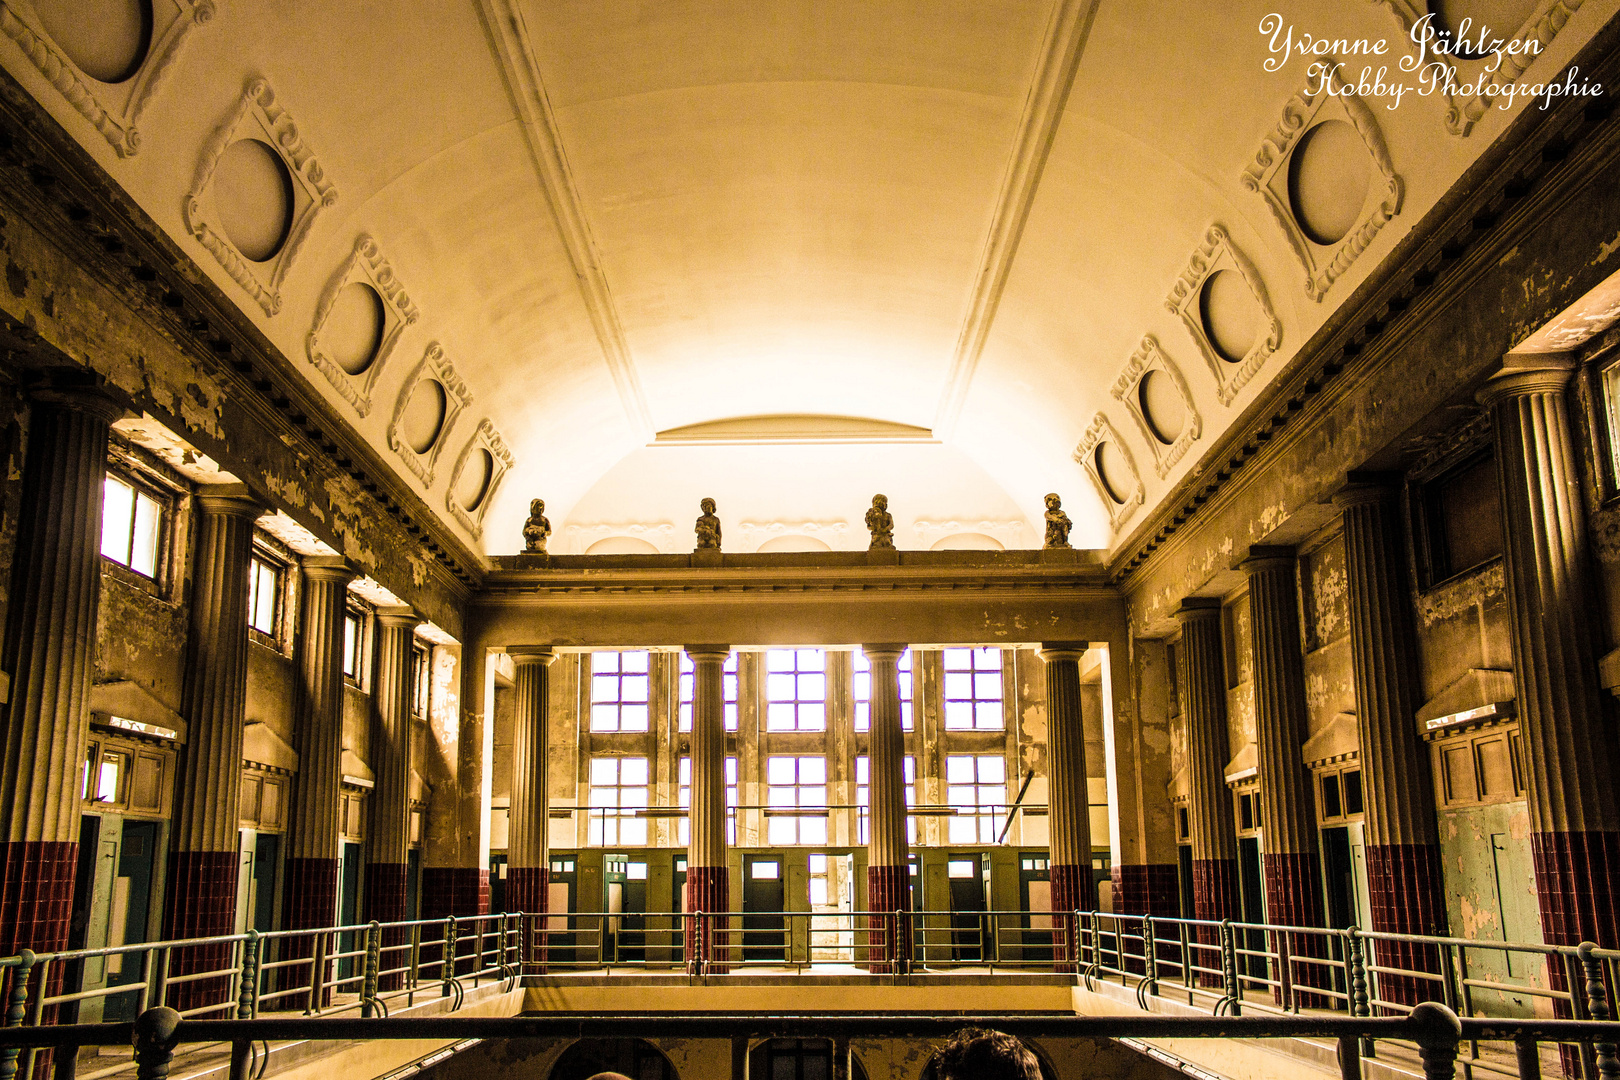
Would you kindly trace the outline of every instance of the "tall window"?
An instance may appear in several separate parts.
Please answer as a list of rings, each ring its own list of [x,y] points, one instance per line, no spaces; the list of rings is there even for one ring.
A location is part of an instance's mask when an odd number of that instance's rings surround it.
[[[818,649],[771,650],[766,653],[767,731],[822,731],[826,729],[825,708],[826,694],[825,651]]]
[[[157,579],[166,507],[164,502],[126,478],[109,473],[104,482],[101,552],[103,556],[148,578]]]
[[[648,806],[648,759],[644,757],[593,757],[590,761],[590,775],[588,843],[592,845],[643,846],[647,843],[647,821],[635,815],[635,810]]]
[[[861,649],[853,652],[855,712],[855,730],[861,732],[870,731],[871,663]],[[905,732],[913,730],[912,674],[911,652],[909,648],[902,653],[897,662],[902,728]]]
[[[943,650],[945,724],[946,730],[998,730],[1004,728],[1002,701],[1002,671],[1000,650],[995,648],[959,648]]]
[[[823,756],[769,756],[766,760],[767,798],[767,843],[771,845],[822,844],[827,842],[826,793],[826,762]],[[822,810],[819,814],[772,813],[772,811],[791,811],[798,808],[812,808]]]
[[[870,804],[870,764],[868,755],[859,755],[856,759],[856,801],[858,809],[858,843],[868,844]],[[915,758],[908,755],[903,758],[904,793],[907,810],[915,806],[915,785],[916,763]],[[907,829],[909,843],[916,843],[916,822],[908,814]]]
[[[363,626],[361,613],[351,609],[344,613],[343,675],[353,685],[359,685],[363,648]]]
[[[411,710],[413,717],[426,718],[429,712],[431,688],[431,651],[425,643],[413,639],[412,647],[411,688]]]
[[[723,666],[722,682],[724,705],[724,728],[728,731],[738,731],[738,718],[737,705],[738,695],[737,652],[732,652],[727,658]],[[679,730],[685,732],[692,731],[692,707],[694,699],[695,672],[693,662],[683,651],[680,655],[679,680]]]
[[[254,554],[250,559],[249,627],[271,638],[276,636],[280,624],[283,568]]]
[[[644,651],[634,652],[597,652],[592,654],[590,730],[594,732],[644,732],[648,730],[649,670],[649,654]]]
[[[727,844],[736,844],[736,809],[739,804],[738,759],[734,756],[728,756],[725,760],[725,805],[727,809]],[[679,761],[679,805],[691,811],[691,760],[689,756],[682,756]],[[679,841],[682,846],[690,845],[690,817],[680,818],[679,829]]]
[[[946,755],[946,802],[957,810],[957,814],[949,819],[949,842],[953,844],[994,843],[997,839],[997,810],[1005,805],[1007,796],[1005,759],[996,755]]]

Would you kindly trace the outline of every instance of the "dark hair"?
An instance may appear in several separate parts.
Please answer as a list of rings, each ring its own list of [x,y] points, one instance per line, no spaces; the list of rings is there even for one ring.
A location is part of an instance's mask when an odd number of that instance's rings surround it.
[[[936,1073],[938,1080],[1043,1080],[1040,1066],[1033,1053],[1016,1038],[1003,1032],[980,1028],[965,1028],[955,1033],[936,1058]]]

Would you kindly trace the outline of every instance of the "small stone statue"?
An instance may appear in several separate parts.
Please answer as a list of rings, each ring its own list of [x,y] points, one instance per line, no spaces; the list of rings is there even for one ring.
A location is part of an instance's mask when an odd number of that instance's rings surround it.
[[[703,498],[700,504],[702,514],[695,523],[695,530],[698,550],[711,549],[718,550],[721,546],[721,521],[715,514],[716,504],[712,498]]]
[[[878,494],[873,497],[872,506],[865,515],[865,523],[871,534],[870,549],[891,549],[895,547],[893,540],[893,516],[887,511],[888,501],[886,495]]]
[[[1050,493],[1044,497],[1046,509],[1044,516],[1046,522],[1044,548],[1070,549],[1069,536],[1072,525],[1070,518],[1061,508],[1061,500],[1058,494]]]
[[[535,554],[547,554],[547,539],[552,531],[550,522],[544,515],[545,502],[539,498],[531,500],[530,515],[523,528],[523,535],[525,542],[525,552]]]

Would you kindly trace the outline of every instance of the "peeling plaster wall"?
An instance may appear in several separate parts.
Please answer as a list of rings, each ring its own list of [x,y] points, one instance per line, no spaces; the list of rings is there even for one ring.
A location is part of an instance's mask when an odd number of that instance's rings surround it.
[[[249,642],[245,717],[248,722],[262,722],[284,742],[294,746],[294,715],[297,687],[296,667],[292,659],[271,648],[256,641]]]
[[[1334,525],[1334,535],[1301,558],[1304,648],[1303,658],[1309,734],[1314,735],[1338,714],[1356,712],[1350,636],[1344,541]]]
[[[1510,630],[1503,563],[1498,559],[1467,575],[1442,584],[1415,598],[1424,699],[1429,700],[1472,668],[1512,670]]]
[[[371,697],[369,693],[351,685],[346,685],[344,689],[343,724],[342,744],[344,748],[357,756],[369,768],[371,764],[369,756],[369,743],[371,728]]]
[[[184,606],[169,601],[128,580],[135,575],[127,575],[103,563],[101,605],[97,628],[95,683],[129,680],[144,688],[171,710],[180,710],[183,667],[188,616]]]
[[[1439,819],[1442,861],[1446,876],[1449,926],[1454,936],[1487,940],[1540,942],[1542,938],[1534,891],[1524,887],[1533,877],[1527,808],[1522,800],[1440,812]],[[1524,956],[1513,957],[1477,949],[1468,954],[1469,978],[1509,981],[1547,989],[1547,966]],[[1514,999],[1476,988],[1476,1004],[1491,1015],[1550,1016],[1546,1001],[1524,996]]]

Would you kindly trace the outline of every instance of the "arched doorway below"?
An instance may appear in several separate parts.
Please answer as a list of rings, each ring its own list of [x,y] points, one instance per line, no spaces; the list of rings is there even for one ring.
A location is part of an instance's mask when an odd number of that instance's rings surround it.
[[[552,1067],[548,1080],[587,1080],[601,1072],[617,1072],[636,1080],[680,1080],[677,1073],[666,1057],[646,1040],[628,1039],[582,1039],[567,1049]]]

